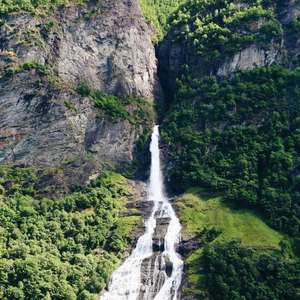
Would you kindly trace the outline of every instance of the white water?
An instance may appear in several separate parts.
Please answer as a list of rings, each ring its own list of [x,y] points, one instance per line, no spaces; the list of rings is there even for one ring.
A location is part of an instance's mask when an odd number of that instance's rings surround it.
[[[151,215],[145,224],[146,230],[144,234],[138,240],[136,247],[132,253],[118,269],[113,274],[110,281],[108,291],[103,294],[99,299],[103,300],[148,300],[152,299],[157,300],[178,300],[178,291],[181,281],[183,262],[180,257],[176,252],[176,247],[179,242],[179,236],[181,228],[179,221],[171,205],[164,194],[164,190],[160,164],[159,145],[159,130],[157,125],[153,130],[150,148],[151,154],[151,165],[149,185],[149,200],[154,201],[154,207]],[[170,222],[168,228],[166,236],[164,238],[164,251],[159,255],[155,257],[154,281],[160,289],[153,296],[153,284],[150,279],[145,282],[145,290],[141,293],[141,270],[142,262],[153,255],[152,248],[153,243],[152,239],[156,224],[156,218],[170,218]],[[166,265],[167,260],[172,263],[172,272],[169,277],[163,269],[161,272],[162,266]],[[151,259],[147,271],[150,275],[150,269]]]

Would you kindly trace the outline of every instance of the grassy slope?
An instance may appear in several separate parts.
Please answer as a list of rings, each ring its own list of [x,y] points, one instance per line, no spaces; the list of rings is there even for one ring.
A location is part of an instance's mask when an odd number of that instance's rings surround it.
[[[242,238],[242,246],[271,247],[278,247],[278,244],[282,238],[281,234],[273,230],[269,227],[256,215],[252,211],[244,209],[234,209],[229,207],[222,203],[220,197],[206,199],[202,196],[206,189],[194,188],[189,190],[189,193],[185,195],[181,198],[177,199],[177,204],[180,209],[180,217],[183,224],[186,228],[187,232],[197,233],[202,231],[204,226],[209,227],[214,226],[217,230],[221,230],[222,234],[215,239],[214,242],[218,241],[221,242],[230,240],[236,238]]]
[[[205,228],[209,229],[213,227],[222,233],[209,244],[220,242],[227,242],[239,238],[242,240],[242,246],[249,247],[271,247],[279,249],[279,243],[283,236],[279,233],[267,226],[259,216],[249,210],[243,209],[236,209],[229,207],[222,203],[221,198],[211,194],[207,189],[201,188],[192,188],[185,194],[176,200],[176,204],[179,209],[179,214],[180,220],[184,228],[184,234],[191,235],[195,233],[200,233]],[[205,275],[198,274],[201,267],[202,248],[200,248],[189,256],[186,261],[188,268],[189,281],[198,285],[202,283]],[[190,290],[196,293],[196,290]]]

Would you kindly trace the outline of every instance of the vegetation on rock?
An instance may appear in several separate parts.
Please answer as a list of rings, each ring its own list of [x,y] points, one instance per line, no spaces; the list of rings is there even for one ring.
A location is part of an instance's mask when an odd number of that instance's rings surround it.
[[[147,20],[151,22],[155,26],[157,30],[156,41],[161,41],[167,32],[168,26],[168,19],[179,5],[181,3],[185,0],[173,0],[169,1],[161,0],[138,0],[142,11]]]
[[[0,14],[14,12],[25,11],[32,12],[38,14],[43,14],[48,15],[46,14],[52,13],[58,8],[56,7],[65,6],[76,4],[81,4],[91,2],[91,0],[4,0],[0,2]]]
[[[181,6],[170,20],[171,26],[180,28],[176,38],[180,42],[188,44],[189,55],[195,55],[203,58],[203,63],[212,68],[212,64],[244,49],[252,43],[263,38],[264,42],[268,42],[275,38],[281,37],[283,32],[281,25],[276,19],[271,4],[266,7],[262,5],[261,1],[255,1],[248,3],[219,0],[210,0],[206,1],[189,1]],[[259,20],[269,20],[265,23],[260,27]]]
[[[161,126],[163,139],[168,146],[170,183],[176,193],[189,189],[194,195],[186,195],[177,200],[180,217],[189,234],[196,234],[196,238],[202,246],[187,259],[188,273],[194,286],[190,291],[200,299],[299,299],[300,277],[300,169],[299,58],[288,61],[289,50],[282,50],[281,57],[272,65],[256,68],[252,65],[246,70],[238,70],[222,77],[216,75],[221,63],[228,62],[237,54],[251,46],[261,49],[280,48],[286,39],[291,44],[299,39],[300,21],[295,18],[285,24],[277,13],[284,4],[280,1],[193,0],[184,2],[180,0],[139,0],[144,16],[158,28],[157,40],[161,40],[171,29],[171,44],[180,44],[185,51],[179,54],[184,62],[177,84],[174,100],[166,114]],[[0,167],[0,299],[93,299],[104,287],[107,280],[120,261],[121,255],[130,239],[130,232],[139,221],[139,216],[119,217],[125,202],[132,197],[132,192],[124,187],[125,179],[117,174],[107,172],[87,186],[74,186],[74,191],[63,197],[43,198],[44,192],[39,193],[33,186],[40,174],[35,167]],[[42,85],[58,85],[59,77],[46,65],[35,62],[22,63],[17,56],[20,46],[40,46],[42,34],[44,46],[53,30],[60,25],[56,18],[42,23],[39,29],[31,29],[19,35],[11,31],[5,20],[6,14],[24,11],[41,16],[51,15],[60,7],[94,2],[82,0],[1,0],[0,5],[0,28],[4,27],[17,41],[0,54],[11,54],[1,67],[1,81],[11,81],[29,73],[39,79],[34,82],[25,81],[35,89],[26,97],[34,97]],[[107,94],[82,81],[75,90],[80,96],[92,98],[98,119],[113,123],[122,120],[144,130],[136,147],[140,152],[145,146],[154,117],[151,105],[139,98]],[[86,21],[100,14],[99,8],[89,7],[78,19]],[[68,113],[81,113],[74,101],[65,100],[60,103]],[[212,192],[218,196],[203,200],[203,194]],[[136,169],[135,161],[127,173],[132,175]],[[57,40],[55,55],[59,56],[59,44]],[[74,87],[62,86],[74,94]]]

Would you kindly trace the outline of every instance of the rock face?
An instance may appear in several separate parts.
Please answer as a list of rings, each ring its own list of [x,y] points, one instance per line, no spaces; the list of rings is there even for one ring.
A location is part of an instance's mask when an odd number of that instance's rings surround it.
[[[270,66],[274,64],[279,62],[281,58],[281,54],[282,46],[272,42],[268,49],[264,49],[258,45],[252,45],[246,49],[234,55],[234,57],[229,59],[218,68],[216,75],[221,76],[226,76],[231,74],[237,70],[250,70],[256,67]]]
[[[99,161],[107,164],[111,167],[121,168],[124,163],[130,164],[133,158],[132,154],[136,142],[142,132],[142,128],[136,128],[124,120],[120,120],[116,123],[110,123],[104,120],[97,119],[97,112],[94,107],[92,99],[78,96],[66,91],[56,90],[52,87],[46,87],[41,90],[38,95],[34,95],[34,88],[16,84],[16,77],[13,82],[0,84],[1,91],[0,96],[0,118],[1,122],[0,139],[1,143],[0,154],[0,163],[19,162],[32,164],[44,168],[56,166],[60,163],[85,154],[90,154]],[[17,76],[20,82],[29,82],[35,77],[23,73]],[[74,104],[74,109],[69,109],[65,104],[66,100]]]
[[[181,69],[182,65],[186,62],[186,57],[188,50],[186,44],[173,42],[174,37],[179,33],[180,29],[176,28],[175,27],[174,31],[169,32],[161,43],[157,46],[157,54],[159,62],[158,67],[158,71],[159,77],[161,81],[165,96],[167,101],[171,101],[173,97],[175,89],[176,79],[180,77]]]
[[[10,78],[4,76],[0,81],[0,163],[19,163],[32,164],[44,168],[56,166],[63,162],[82,155],[90,155],[106,167],[124,170],[125,165],[133,163],[133,151],[140,136],[146,126],[130,124],[127,120],[118,119],[113,123],[97,117],[99,113],[90,97],[80,97],[74,90],[80,82],[85,82],[94,88],[103,92],[117,95],[122,98],[129,96],[142,97],[150,102],[161,98],[161,91],[156,74],[156,60],[151,38],[154,33],[153,28],[146,23],[135,0],[115,1],[103,1],[86,5],[77,5],[59,9],[51,18],[43,19],[24,12],[2,16],[0,36],[0,75],[5,73],[10,68],[16,68],[27,62],[34,62],[48,66],[48,75],[43,77],[36,69],[19,71]]]
[[[269,41],[262,42],[258,39],[241,51],[230,56],[225,57],[219,61],[208,65],[204,63],[204,58],[192,54],[189,50],[192,46],[185,42],[177,41],[179,36],[185,31],[180,24],[171,30],[157,48],[157,54],[159,62],[158,68],[162,86],[166,95],[167,101],[172,102],[175,90],[176,78],[180,78],[182,71],[182,65],[187,64],[195,69],[195,77],[199,77],[207,75],[222,76],[232,76],[238,70],[250,70],[256,67],[270,66],[285,63],[291,63],[300,59],[300,39],[296,35],[286,29],[281,37],[274,38]],[[294,1],[278,3],[277,12],[278,10],[278,21],[284,26],[293,20],[299,18],[300,14],[300,4]],[[259,36],[259,28],[265,23],[269,21],[265,18],[261,18],[251,24],[251,29],[255,36]],[[192,72],[191,67],[188,71]]]
[[[1,51],[13,49],[21,62],[35,61],[44,64],[49,64],[56,75],[60,76],[62,82],[67,85],[74,86],[80,81],[86,81],[94,87],[107,93],[119,94],[136,95],[153,100],[155,92],[160,90],[156,78],[156,59],[150,37],[155,33],[153,28],[148,25],[143,18],[135,0],[121,1],[105,1],[87,6],[81,5],[66,7],[57,12],[50,20],[41,19],[26,13],[11,14],[5,17],[5,22],[1,29],[0,38]],[[49,30],[50,24],[53,28]]]
[[[250,70],[255,67],[270,66],[274,64],[278,64],[282,58],[282,54],[285,49],[284,40],[277,40],[271,43],[267,47],[262,47],[258,44],[252,44],[247,48],[231,57],[227,57],[226,60],[212,66],[208,69],[203,63],[203,59],[196,57],[190,57],[188,54],[188,45],[172,42],[175,34],[177,34],[175,29],[175,32],[170,32],[165,39],[159,46],[157,51],[159,60],[159,75],[166,97],[171,102],[174,95],[176,83],[176,78],[180,78],[182,69],[182,65],[189,61],[190,65],[197,66],[197,76],[202,75],[231,76],[236,70]]]

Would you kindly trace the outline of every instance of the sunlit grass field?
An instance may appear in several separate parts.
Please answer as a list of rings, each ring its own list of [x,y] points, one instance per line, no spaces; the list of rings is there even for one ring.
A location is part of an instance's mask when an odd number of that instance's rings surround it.
[[[184,226],[187,233],[200,233],[205,227],[208,228],[214,227],[218,230],[222,232],[213,242],[223,242],[238,238],[242,240],[242,246],[265,247],[270,247],[279,248],[278,244],[283,237],[280,233],[270,228],[260,217],[250,210],[244,209],[235,209],[228,206],[222,202],[220,197],[207,198],[207,191],[202,188],[192,188],[183,196],[177,199],[176,203],[179,208],[179,213],[181,221]]]
[[[283,239],[283,235],[272,229],[253,211],[245,209],[238,209],[228,206],[221,201],[221,197],[217,196],[206,189],[197,187],[189,189],[187,193],[176,199],[175,203],[178,208],[178,212],[181,223],[183,226],[183,231],[184,235],[194,235],[203,231],[204,228],[209,229],[214,228],[220,232],[220,235],[206,246],[212,245],[218,242],[222,243],[229,242],[235,239],[241,239],[241,246],[248,247],[254,247],[262,251],[267,252],[271,255],[278,255],[273,251],[264,250],[264,248],[273,248],[280,249],[279,242]],[[189,281],[199,286],[205,278],[205,274],[199,274],[199,270],[203,264],[202,259],[203,248],[199,248],[187,258],[186,262],[188,266],[187,271],[189,277]],[[189,289],[196,294],[197,290]]]

